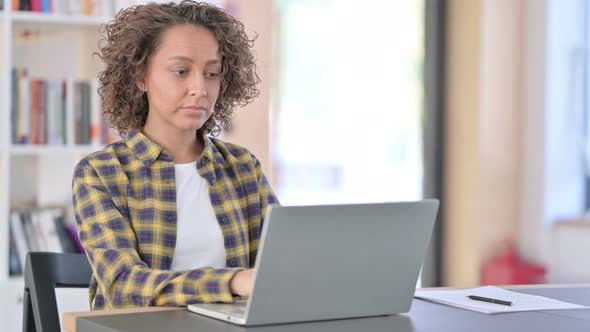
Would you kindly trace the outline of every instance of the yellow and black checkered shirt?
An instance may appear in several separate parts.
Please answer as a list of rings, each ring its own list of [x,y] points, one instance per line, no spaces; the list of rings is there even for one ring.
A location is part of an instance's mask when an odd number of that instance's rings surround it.
[[[85,157],[75,168],[73,182],[73,202],[80,238],[94,273],[90,283],[90,303],[92,309],[150,306],[182,306],[197,302],[233,302],[233,297],[229,288],[229,281],[238,270],[254,266],[265,210],[269,204],[278,203],[257,159],[247,149],[203,135],[205,148],[197,164],[197,171],[209,184],[210,199],[224,238],[227,269],[215,269],[207,267],[185,271],[169,271],[175,249],[177,228],[175,170],[174,160],[168,152],[138,131],[132,131],[125,140],[108,145],[102,150]]]

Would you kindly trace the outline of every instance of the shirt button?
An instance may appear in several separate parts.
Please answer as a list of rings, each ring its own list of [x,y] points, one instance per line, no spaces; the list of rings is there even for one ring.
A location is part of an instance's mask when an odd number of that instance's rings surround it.
[[[233,266],[237,266],[237,259],[233,258],[231,258],[230,260],[230,264],[233,268]]]
[[[210,185],[215,185],[216,182],[215,179],[211,179],[210,181]]]
[[[168,215],[167,218],[168,221],[172,221],[173,220],[173,216],[172,215]]]
[[[222,217],[222,223],[224,224],[228,224],[229,222],[228,218],[226,217]]]

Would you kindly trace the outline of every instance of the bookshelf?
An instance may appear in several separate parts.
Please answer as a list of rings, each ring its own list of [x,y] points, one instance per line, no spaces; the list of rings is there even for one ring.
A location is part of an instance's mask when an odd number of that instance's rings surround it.
[[[1,300],[0,321],[12,321],[17,325],[7,327],[9,331],[20,330],[22,310],[21,295],[24,283],[22,275],[11,275],[9,265],[10,220],[12,211],[19,208],[55,206],[66,208],[64,217],[69,223],[73,222],[73,214],[71,210],[71,183],[74,166],[84,156],[102,148],[104,141],[81,145],[75,133],[78,129],[77,116],[79,112],[75,90],[77,82],[95,80],[102,66],[98,58],[92,56],[100,37],[99,26],[109,21],[113,13],[90,16],[79,13],[47,13],[13,10],[11,0],[0,0],[1,5],[0,14],[0,288],[16,290]],[[51,81],[61,82],[59,86],[65,93],[59,113],[64,125],[60,126],[62,141],[45,139],[33,144],[26,141],[17,142],[13,136],[14,116],[12,107],[17,104],[21,107],[22,97],[16,97],[13,88],[14,68],[25,68],[30,80]],[[68,0],[53,0],[53,3],[75,3]],[[114,10],[119,5],[113,0],[110,7]],[[42,123],[48,127],[49,119]],[[91,89],[98,86],[88,83]]]
[[[76,112],[74,105],[74,81],[95,79],[101,64],[91,56],[99,39],[99,26],[109,20],[105,16],[95,17],[80,15],[53,14],[15,11],[5,5],[2,14],[2,49],[11,51],[2,53],[2,101],[2,125],[0,182],[2,186],[0,210],[0,233],[2,237],[0,252],[0,281],[10,279],[8,264],[9,215],[14,208],[26,206],[34,207],[54,205],[68,207],[71,203],[70,185],[73,168],[77,161],[85,155],[99,149],[101,145],[96,144],[92,145],[78,144],[74,136]],[[32,144],[26,141],[18,143],[12,135],[14,125],[12,108],[16,103],[22,106],[16,96],[12,83],[14,73],[12,68],[25,68],[30,81],[23,83],[28,84],[37,79],[48,82],[52,80],[64,84],[65,96],[62,107],[65,107],[64,121],[62,142],[37,141]]]

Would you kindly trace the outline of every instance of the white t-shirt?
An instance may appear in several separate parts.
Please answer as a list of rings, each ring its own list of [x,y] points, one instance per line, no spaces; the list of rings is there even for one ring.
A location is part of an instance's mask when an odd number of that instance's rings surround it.
[[[177,211],[177,235],[175,251],[171,267],[175,271],[195,269],[205,267],[212,267],[217,269],[226,267],[226,259],[223,235],[214,212],[210,199],[208,189],[208,183],[197,173],[196,162],[186,164],[175,164]]]

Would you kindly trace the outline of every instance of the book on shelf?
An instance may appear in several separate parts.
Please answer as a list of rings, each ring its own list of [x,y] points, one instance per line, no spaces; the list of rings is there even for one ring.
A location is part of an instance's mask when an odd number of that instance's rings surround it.
[[[18,275],[22,274],[22,270],[23,266],[21,266],[21,260],[19,256],[19,252],[16,247],[16,243],[14,239],[14,231],[12,228],[11,224],[9,224],[9,275],[11,276]]]
[[[77,232],[77,225],[73,223],[70,223],[66,225],[66,232],[64,236],[68,235],[70,239],[74,240],[72,241],[74,246],[74,252],[81,253],[85,253],[85,251],[82,245]]]
[[[72,252],[82,252],[76,229],[76,225],[72,223],[66,223],[65,218],[65,211],[61,208],[33,208],[31,209],[19,209],[11,211],[9,224],[10,234],[10,249],[11,253],[10,264],[10,268],[11,274],[18,274],[17,270],[21,272],[26,260],[26,254],[30,251],[59,252],[71,253]],[[19,263],[14,262],[15,258]]]

